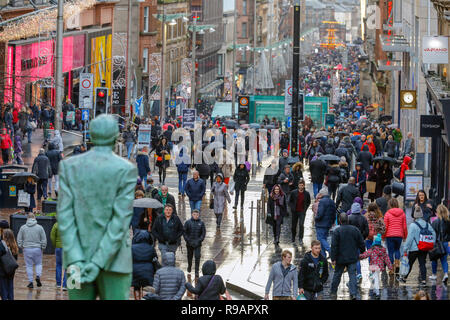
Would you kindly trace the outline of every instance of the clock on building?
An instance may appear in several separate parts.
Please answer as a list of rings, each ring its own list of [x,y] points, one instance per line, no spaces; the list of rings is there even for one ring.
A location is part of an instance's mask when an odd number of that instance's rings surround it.
[[[416,92],[415,90],[401,90],[400,95],[400,99],[401,105],[399,106],[403,109],[417,109]]]

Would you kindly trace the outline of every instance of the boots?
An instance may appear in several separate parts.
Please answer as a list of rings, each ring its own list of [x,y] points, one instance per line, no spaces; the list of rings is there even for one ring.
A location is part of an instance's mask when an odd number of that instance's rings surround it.
[[[394,264],[395,275],[396,274],[398,274],[399,273],[400,261],[399,259],[395,259]]]

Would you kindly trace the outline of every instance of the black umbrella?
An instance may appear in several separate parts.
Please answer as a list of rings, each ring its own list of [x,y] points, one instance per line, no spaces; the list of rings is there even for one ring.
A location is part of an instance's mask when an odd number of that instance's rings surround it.
[[[224,123],[224,124],[226,128],[237,129],[239,128],[239,124],[236,121],[232,120],[226,120]]]
[[[249,126],[250,128],[255,129],[260,129],[261,125],[260,127],[260,124],[256,123],[251,123]]]
[[[332,154],[326,154],[328,155],[323,155],[319,157],[319,160],[326,161],[339,161],[341,160],[340,157],[337,156]]]
[[[17,185],[22,185],[26,183],[28,178],[29,177],[34,178],[32,179],[36,182],[39,178],[34,174],[29,172],[19,172],[21,173],[17,173],[11,177],[11,183]]]
[[[384,156],[380,156],[375,158],[374,157],[373,161],[384,161],[394,163],[396,163],[396,160],[390,157]]]
[[[370,124],[370,121],[366,119],[358,119],[360,120],[356,121],[356,125],[360,126],[367,123]]]
[[[351,134],[345,131],[337,131],[336,134],[349,135]]]
[[[382,121],[388,121],[392,120],[392,116],[390,115],[383,115],[382,116],[381,115],[379,119],[380,123]]]

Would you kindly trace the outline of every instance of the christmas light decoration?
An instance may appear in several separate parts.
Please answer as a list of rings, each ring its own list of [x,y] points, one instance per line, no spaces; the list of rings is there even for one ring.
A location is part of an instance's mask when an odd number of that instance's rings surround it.
[[[49,9],[36,11],[36,13],[32,15],[28,15],[18,20],[15,20],[5,25],[0,33],[0,42],[5,42],[22,39],[30,38],[36,36],[41,32],[42,33],[56,31],[57,8],[55,7]],[[64,6],[64,21],[66,21],[74,16],[79,14],[83,11],[93,7],[96,3],[96,0],[71,0],[73,1],[66,2]]]

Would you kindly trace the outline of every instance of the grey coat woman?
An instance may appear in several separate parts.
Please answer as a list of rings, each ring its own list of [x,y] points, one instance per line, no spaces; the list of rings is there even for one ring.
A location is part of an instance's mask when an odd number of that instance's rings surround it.
[[[216,180],[213,185],[211,191],[214,197],[214,211],[216,218],[217,229],[220,229],[220,225],[222,220],[222,216],[225,208],[225,200],[230,204],[231,200],[228,190],[228,186],[223,182],[223,175],[220,173],[216,176]]]

